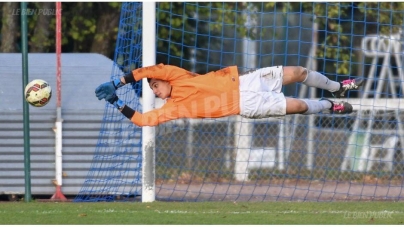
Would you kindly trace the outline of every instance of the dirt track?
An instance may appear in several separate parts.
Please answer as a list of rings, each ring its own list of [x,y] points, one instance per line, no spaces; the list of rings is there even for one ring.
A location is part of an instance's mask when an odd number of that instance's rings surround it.
[[[163,184],[157,185],[156,190],[157,200],[213,201],[365,201],[386,200],[395,201],[404,200],[404,191],[402,185],[384,185],[356,183],[324,182],[298,183],[290,183],[266,185],[244,184],[235,185],[225,184],[170,184]]]

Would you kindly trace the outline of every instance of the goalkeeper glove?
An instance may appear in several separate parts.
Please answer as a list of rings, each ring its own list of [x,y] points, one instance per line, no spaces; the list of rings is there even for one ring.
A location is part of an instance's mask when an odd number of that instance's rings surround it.
[[[107,100],[107,101],[118,109],[121,110],[125,105],[125,103],[121,100],[118,98],[118,96],[114,93],[111,99],[109,100]]]
[[[115,95],[117,94],[114,94],[114,96],[109,102],[119,110],[123,115],[129,119],[130,119],[134,116],[135,112],[134,110],[129,107],[125,105],[126,104]]]
[[[125,85],[125,84],[122,83],[120,79],[115,79],[115,80],[108,82],[106,82],[100,85],[95,89],[96,97],[100,100],[105,98],[105,100],[111,103],[111,102],[115,95],[115,91],[119,88]]]

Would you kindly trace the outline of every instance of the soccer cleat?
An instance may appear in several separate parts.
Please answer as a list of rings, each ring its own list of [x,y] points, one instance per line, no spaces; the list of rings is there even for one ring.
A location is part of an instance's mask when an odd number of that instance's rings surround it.
[[[338,98],[343,97],[345,96],[345,92],[349,91],[350,90],[358,89],[359,87],[363,85],[364,81],[364,79],[362,78],[356,78],[354,79],[348,79],[341,82],[340,81],[341,86],[339,90],[335,92],[332,93],[334,97]]]
[[[321,100],[326,100],[330,102],[331,103],[331,107],[330,110],[331,114],[347,114],[352,113],[353,109],[352,105],[347,102],[343,101],[339,102],[339,103],[332,101],[328,99],[323,99]]]

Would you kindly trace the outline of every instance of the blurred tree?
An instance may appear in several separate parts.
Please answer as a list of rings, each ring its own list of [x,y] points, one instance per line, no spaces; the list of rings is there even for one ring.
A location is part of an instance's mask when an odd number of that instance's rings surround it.
[[[319,25],[319,45],[316,57],[326,60],[324,71],[335,72],[346,75],[350,73],[355,65],[350,63],[357,58],[351,48],[357,48],[361,39],[357,37],[373,33],[390,35],[399,31],[403,25],[404,3],[400,2],[309,2],[305,3],[297,2],[253,2],[258,12],[273,12],[277,11],[306,13],[314,15]],[[213,39],[219,39],[225,29],[237,28],[236,39],[250,34],[244,25],[246,18],[241,14],[249,3],[241,2],[159,2],[157,18],[159,24],[157,45],[158,51],[157,57],[159,62],[167,62],[167,52],[178,58],[172,58],[170,64],[180,64],[186,68],[193,68],[191,59],[200,59],[209,57],[208,49],[221,49],[221,42]],[[121,6],[121,2],[62,2],[62,51],[66,53],[71,52],[97,52],[113,59]],[[28,14],[29,24],[29,51],[34,52],[54,52],[55,28],[55,20],[54,15],[42,15],[38,13]],[[18,44],[20,33],[19,12],[19,2],[2,2],[1,7],[1,52],[19,52]],[[30,2],[28,6],[32,9],[54,9],[54,2]],[[251,13],[252,17],[261,13]],[[213,63],[208,67],[214,67]]]
[[[67,52],[89,52],[96,29],[96,20],[95,3],[89,2],[64,2],[62,5],[63,10],[62,11],[62,26],[63,37],[65,41],[63,50]]]
[[[72,52],[94,52],[102,54],[113,59],[117,30],[119,25],[119,21],[121,4],[120,2],[78,2],[73,3],[69,2],[64,2],[62,5],[64,14],[62,13],[63,17],[62,22],[63,23],[64,37],[66,41],[65,51]]]
[[[203,72],[219,69],[219,64],[211,59],[208,50],[220,50],[223,43],[223,39],[222,35],[225,28],[235,27],[237,31],[234,38],[244,36],[246,32],[246,27],[237,25],[244,25],[245,21],[245,17],[241,16],[240,13],[244,8],[246,4],[241,2],[194,2],[190,3],[178,2],[159,2],[157,5],[158,10],[157,19],[158,23],[157,56],[157,62],[164,62],[175,65],[181,65],[181,67],[198,72]],[[209,62],[209,65],[197,64],[195,66],[191,59],[196,62],[201,59],[206,59],[202,62]],[[167,53],[171,55],[169,59]]]
[[[50,46],[55,44],[54,39],[50,39],[51,32],[55,32],[55,28],[50,26],[51,21],[55,16],[53,13],[56,7],[55,2],[39,2],[35,4],[35,8],[42,10],[42,13],[38,13],[35,18],[36,23],[32,26],[31,31],[33,30],[33,34],[29,40],[30,52],[40,52],[44,53],[49,52]]]
[[[360,64],[354,64],[361,61],[360,57],[356,54],[360,49],[362,37],[370,34],[387,35],[396,34],[402,30],[404,19],[404,2],[303,2],[269,2],[265,3],[257,2],[252,2],[258,12],[269,12],[298,13],[312,15],[313,21],[318,22],[318,38],[317,57],[322,63],[317,64],[325,68],[319,70],[332,73],[330,74],[351,75]],[[251,14],[257,17],[261,14]]]
[[[64,36],[67,45],[65,46],[64,50],[71,52],[90,52],[102,54],[110,58],[114,57],[116,39],[116,35],[118,30],[121,5],[123,3],[117,2],[77,2],[73,3],[69,2],[65,2],[62,4],[63,10],[62,14],[63,16],[62,22],[63,24]]]
[[[115,47],[117,31],[119,24],[121,2],[62,2],[62,52],[66,53],[73,52],[92,52],[102,54],[110,58],[114,58],[114,51]],[[46,53],[55,51],[55,2],[30,2],[28,5],[28,43],[30,52],[41,52]],[[1,4],[1,39],[0,52],[19,52],[20,24],[20,6],[18,2],[5,2]]]
[[[362,37],[371,34],[385,35],[389,36],[393,34],[396,34],[402,30],[404,19],[404,2],[329,2],[325,3],[317,2],[315,3],[291,3],[295,5],[293,9],[302,10],[307,13],[312,13],[319,25],[319,45],[317,53],[317,57],[328,61],[327,67],[329,71],[344,75],[351,75],[355,68],[359,65],[351,63],[362,61],[355,54],[360,48]],[[302,4],[302,6],[296,5]]]
[[[95,6],[98,13],[98,17],[96,25],[96,29],[91,48],[90,52],[94,52],[109,56],[113,55],[115,48],[115,43],[117,36],[118,27],[119,23],[121,3],[117,2],[111,2],[103,4],[97,3]]]
[[[16,39],[17,41],[17,35],[18,37],[20,32],[19,19],[19,14],[17,14],[17,10],[21,7],[20,6],[18,2],[4,2],[1,9],[2,9],[2,14],[1,39],[0,52],[5,53],[9,53],[16,52],[17,50]]]
[[[337,74],[349,75],[353,71],[352,68],[358,65],[350,63],[361,60],[354,54],[356,49],[360,48],[361,42],[361,37],[371,34],[385,35],[389,36],[397,33],[402,29],[404,16],[404,3],[400,2],[336,2],[334,3],[313,3],[314,13],[317,17],[320,29],[324,31],[320,37],[321,45],[317,53],[319,58],[329,59],[333,59],[333,66],[336,70]]]

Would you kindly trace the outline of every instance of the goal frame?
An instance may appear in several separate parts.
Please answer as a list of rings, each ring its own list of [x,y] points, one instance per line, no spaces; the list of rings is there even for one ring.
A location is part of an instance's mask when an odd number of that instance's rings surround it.
[[[151,202],[155,201],[155,127],[146,126],[142,128],[142,202]],[[155,2],[146,1],[142,3],[142,25],[143,29],[142,40],[142,67],[155,65],[156,57],[156,34],[155,30],[156,18],[155,16],[156,4]],[[142,80],[143,86],[142,85],[143,103],[143,111],[146,112],[154,109],[155,105],[155,97],[151,89],[144,85],[148,84],[146,77]]]

